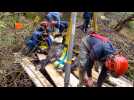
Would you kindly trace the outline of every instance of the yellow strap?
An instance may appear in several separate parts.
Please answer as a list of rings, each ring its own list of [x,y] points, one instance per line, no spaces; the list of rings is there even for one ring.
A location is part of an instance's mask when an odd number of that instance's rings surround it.
[[[47,43],[41,42],[41,45],[38,47],[42,48],[46,48],[44,49],[48,48],[48,47]]]
[[[67,44],[69,47],[70,37],[71,39],[70,35],[71,36],[70,34],[72,30],[72,18],[70,16],[69,26],[66,33],[65,44]]]
[[[65,63],[69,64],[72,64],[72,61],[68,61]]]
[[[63,51],[63,53],[61,57],[60,56],[60,60],[62,60],[66,54],[67,50],[67,48],[64,48]]]

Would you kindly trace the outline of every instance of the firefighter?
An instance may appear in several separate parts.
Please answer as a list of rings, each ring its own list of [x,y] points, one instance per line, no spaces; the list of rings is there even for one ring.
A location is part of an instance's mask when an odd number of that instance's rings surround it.
[[[117,49],[113,46],[111,41],[106,37],[101,35],[94,32],[90,32],[88,35],[83,38],[80,47],[80,52],[79,56],[80,64],[80,85],[84,85],[83,84],[89,87],[93,86],[94,82],[92,78],[92,69],[95,61],[99,61],[102,65],[102,68],[97,81],[96,84],[97,87],[101,87],[106,78],[107,78],[109,72],[112,76],[117,78],[122,75],[127,71],[128,67],[128,60],[123,56],[119,53],[118,49]]]
[[[26,45],[28,46],[30,51],[34,49],[35,48],[34,52],[35,51],[38,50],[36,49],[40,47],[41,48],[50,49],[53,41],[53,38],[50,33],[51,32],[47,26],[47,23],[43,22],[41,22],[39,27],[37,28],[36,29],[32,34],[32,36],[26,41]]]

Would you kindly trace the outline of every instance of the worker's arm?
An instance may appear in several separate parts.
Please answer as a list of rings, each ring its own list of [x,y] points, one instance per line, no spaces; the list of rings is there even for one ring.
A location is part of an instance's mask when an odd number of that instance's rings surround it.
[[[97,87],[101,87],[103,83],[108,75],[106,74],[108,73],[106,68],[104,64],[102,67],[102,68],[101,72],[97,81]]]
[[[87,73],[87,76],[90,78],[92,78],[92,70],[94,62],[94,59],[93,61],[90,57],[87,62],[89,64],[86,64],[85,69]]]

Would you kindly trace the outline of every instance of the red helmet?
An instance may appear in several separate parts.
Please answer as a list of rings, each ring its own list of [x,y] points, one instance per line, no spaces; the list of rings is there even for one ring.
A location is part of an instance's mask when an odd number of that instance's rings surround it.
[[[110,72],[114,72],[117,76],[123,75],[128,69],[128,60],[124,57],[120,55],[115,55],[114,58],[108,58],[105,63],[105,64],[107,68]]]

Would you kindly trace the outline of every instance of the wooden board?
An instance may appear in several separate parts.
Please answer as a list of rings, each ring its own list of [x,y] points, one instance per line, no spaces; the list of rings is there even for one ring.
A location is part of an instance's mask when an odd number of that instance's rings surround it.
[[[45,67],[45,68],[48,73],[58,88],[59,87],[64,87],[64,79],[65,73],[61,73],[57,72],[53,65],[51,64],[50,64]],[[77,86],[79,82],[79,80],[72,74],[70,74],[70,80],[69,87],[77,87]]]
[[[64,87],[64,79],[56,70],[52,64],[48,64],[45,68],[45,69],[54,82],[55,83],[57,87]]]
[[[52,87],[52,86],[49,81],[45,78],[41,72],[35,69],[35,67],[30,61],[28,57],[26,57],[23,59],[22,60],[21,64],[24,69],[31,79],[35,84],[38,87]],[[64,74],[59,74],[56,70],[52,64],[50,64],[45,67],[45,68],[48,73],[53,80],[57,86],[58,87],[64,87],[64,78],[65,74],[63,73]],[[128,80],[127,79],[123,77],[117,78],[110,77],[110,81],[111,81],[117,84],[117,87],[133,87],[133,83]],[[72,74],[70,74],[70,85],[68,86],[73,87],[77,87],[77,86],[79,82],[78,78],[77,78]],[[93,69],[92,73],[94,81],[95,80],[97,80],[99,74],[95,71]],[[79,71],[77,70],[75,71],[74,72],[77,77],[79,77]],[[40,59],[45,59],[45,56],[43,55],[38,55]],[[111,86],[105,83],[104,83],[102,87],[111,87]]]
[[[133,86],[132,82],[131,82],[123,77],[118,78],[114,78],[110,76],[110,81],[115,83],[118,85],[115,87],[133,87]],[[99,75],[94,69],[92,72],[93,79],[96,80],[97,80],[97,79]],[[109,85],[105,83],[104,82],[102,87],[113,87]],[[79,71],[77,70],[75,71],[74,72],[77,77],[79,76]]]
[[[110,80],[117,84],[116,88],[117,87],[133,87],[133,83],[129,81],[123,77],[117,78],[110,77]]]
[[[92,72],[93,80],[96,81],[98,77],[98,73],[93,70]],[[73,72],[77,77],[79,77],[79,69],[78,68],[74,71]],[[105,83],[101,86],[104,87],[111,87],[111,86]]]
[[[70,77],[70,79],[69,84],[70,82],[69,86],[72,87],[77,87],[78,83],[79,85],[79,81],[71,72]],[[65,73],[63,73],[62,76],[65,77]]]
[[[64,73],[60,73],[55,70],[57,69],[55,69],[53,64],[50,64],[46,66],[45,69],[56,85],[58,87],[63,87],[64,85],[64,80],[65,74]],[[77,87],[77,86],[79,82],[79,81],[71,72],[70,77],[70,82],[69,86],[72,87]],[[42,60],[46,58],[47,57],[43,54],[38,54],[39,59]]]
[[[38,55],[39,60],[44,60],[48,57],[46,55],[37,53],[37,57]]]
[[[35,66],[31,63],[27,57],[26,56],[23,60],[22,58],[22,62],[20,62],[20,63],[24,69],[27,74],[28,74],[30,78],[34,83],[37,87],[53,87],[49,82],[43,75],[40,71],[36,70]]]

